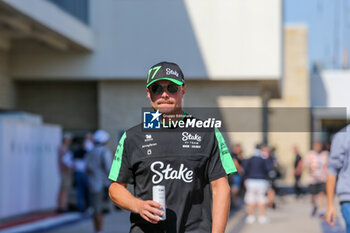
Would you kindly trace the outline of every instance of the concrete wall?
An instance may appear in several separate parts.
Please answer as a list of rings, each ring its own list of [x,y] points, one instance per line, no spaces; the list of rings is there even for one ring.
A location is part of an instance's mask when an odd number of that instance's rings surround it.
[[[146,94],[144,78],[142,81],[133,80],[115,81],[104,80],[97,83],[83,82],[19,82],[18,87],[19,95],[18,108],[43,115],[45,121],[64,125],[64,129],[81,130],[92,130],[96,128],[102,128],[108,130],[111,134],[110,148],[114,150],[118,139],[123,131],[141,122],[141,107],[150,107]],[[282,87],[283,99],[274,99],[269,102],[270,107],[309,107],[309,88],[307,58],[307,28],[299,26],[290,26],[285,29],[284,80]],[[184,100],[184,107],[261,107],[261,93],[266,82],[256,81],[255,82],[186,80],[187,90]],[[287,183],[292,184],[292,164],[294,157],[292,150],[292,145],[298,145],[304,156],[309,148],[310,132],[304,132],[270,132],[269,137],[269,143],[277,149],[277,154],[281,164],[286,169]],[[234,121],[249,125],[255,124],[256,131],[248,132],[229,132],[227,139],[230,144],[241,143],[245,152],[246,157],[250,156],[256,143],[262,142],[261,125],[261,114],[256,115],[247,117],[238,116],[234,118],[225,118],[227,122]],[[275,120],[273,113],[270,117],[270,126]],[[310,119],[305,115],[305,120]]]
[[[60,124],[64,130],[81,131],[91,131],[97,128],[98,115],[97,112],[97,91],[95,82],[17,82],[18,96],[18,103],[17,107],[21,110],[38,114],[42,116],[44,121],[48,123]]]
[[[230,0],[232,1],[220,0],[213,1],[207,0],[184,0],[191,22],[194,31],[210,78],[222,80],[223,79],[265,79],[269,77],[280,79],[282,75],[282,1],[278,0]]]
[[[235,144],[241,144],[243,151],[243,156],[246,158],[250,157],[253,153],[255,148],[255,145],[262,142],[262,132],[261,134],[262,126],[261,105],[262,101],[258,93],[253,96],[221,96],[217,99],[221,107],[225,108],[227,107],[240,109],[243,108],[248,108],[255,109],[255,114],[244,113],[240,113],[229,118],[225,118],[230,124],[234,122],[242,126],[236,128],[243,129],[241,130],[228,132],[228,143],[231,147]]]
[[[15,108],[15,87],[12,80],[9,75],[8,70],[8,53],[1,51],[0,52],[0,109],[11,109]]]
[[[123,132],[129,128],[141,123],[142,117],[142,107],[150,107],[146,93],[145,81],[103,81],[98,83],[98,106],[99,112],[98,121],[99,127],[108,131],[111,135],[111,139],[109,143],[110,148],[114,150],[116,149],[117,142]]]
[[[101,81],[96,84],[92,82],[48,82],[37,81],[35,82],[18,82],[17,86],[18,90],[18,108],[22,110],[42,115],[45,122],[61,124],[64,130],[82,131],[91,130],[98,128],[104,129],[111,133],[110,147],[113,149],[122,132],[142,121],[142,108],[150,106],[146,93],[145,81]],[[243,83],[228,81],[187,81],[187,92],[184,99],[184,107],[188,108],[209,107],[252,107],[252,104],[248,104],[250,98],[255,103],[261,103],[259,95],[260,91],[260,82],[251,83],[243,82]],[[255,144],[261,141],[260,137],[260,133],[252,132],[244,132],[241,134],[235,131],[233,139],[230,132],[227,136],[228,143],[238,142],[243,143],[248,152]],[[227,116],[223,115],[223,119],[228,123],[232,121],[239,122],[246,118]],[[260,116],[253,116],[257,130],[260,126]],[[253,123],[251,118],[249,124]],[[250,135],[245,137],[242,135]],[[247,139],[247,143],[243,142]]]
[[[35,51],[36,56],[30,51],[20,50],[13,54],[11,61],[11,74],[17,79],[96,79],[108,79],[112,80],[135,79],[142,80],[149,67],[158,62],[164,60],[176,61],[183,69],[187,77],[191,79],[248,80],[257,80],[273,79],[278,81],[281,77],[282,31],[282,0],[236,0],[232,1],[222,0],[213,1],[203,0],[151,0],[147,1],[135,0],[91,0],[90,10],[91,16],[91,28],[95,34],[95,45],[93,53],[74,53],[70,52],[58,53],[54,51]]]
[[[185,106],[202,107],[218,107],[223,108],[222,115],[226,125],[233,128],[239,124],[243,126],[241,131],[233,131],[229,129],[226,133],[226,140],[229,145],[240,143],[242,146],[246,156],[252,154],[255,144],[261,142],[261,115],[250,115],[240,114],[235,116],[231,114],[225,115],[226,111],[225,108],[238,108],[261,107],[261,99],[260,97],[261,87],[258,82],[249,84],[234,82],[193,82],[188,84],[188,96],[185,97]],[[254,131],[250,131],[249,129],[243,129],[246,124],[253,125]],[[245,121],[248,119],[249,122]]]
[[[61,9],[56,5],[51,2],[44,0],[1,0],[2,4],[6,4],[8,8],[12,8],[18,15],[23,15],[27,19],[31,19],[32,21],[25,24],[24,28],[30,28],[25,30],[26,34],[24,37],[33,32],[32,28],[34,28],[34,22],[40,24],[40,26],[35,25],[37,27],[50,29],[51,32],[54,32],[60,35],[66,39],[59,38],[54,40],[60,40],[60,42],[55,42],[61,44],[60,48],[64,50],[66,49],[64,41],[67,40],[79,47],[85,50],[92,50],[94,45],[94,36],[91,30],[87,26],[71,15]],[[23,20],[24,17],[19,17]]]
[[[306,26],[298,25],[287,25],[284,31],[285,44],[284,51],[284,78],[282,86],[282,99],[274,99],[270,101],[269,106],[273,108],[290,108],[291,113],[299,110],[294,108],[310,108],[309,75],[308,64],[308,30]],[[269,132],[269,143],[276,148],[276,153],[280,163],[285,170],[286,174],[286,178],[285,182],[290,185],[293,181],[293,167],[295,156],[292,149],[294,145],[298,146],[302,155],[305,155],[309,149],[310,141],[310,116],[306,110],[303,118],[302,117],[296,126],[304,125],[305,130],[301,130],[298,132]],[[273,114],[270,114],[270,128],[273,128],[274,120],[276,123],[277,116]],[[293,119],[289,119],[291,124]],[[306,175],[304,175],[304,180],[305,182]],[[275,127],[276,131],[279,127]]]

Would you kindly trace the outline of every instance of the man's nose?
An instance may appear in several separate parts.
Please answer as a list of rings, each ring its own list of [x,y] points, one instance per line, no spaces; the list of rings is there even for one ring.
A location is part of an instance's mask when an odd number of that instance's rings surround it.
[[[165,88],[164,87],[163,93],[162,91],[161,97],[165,99],[168,98],[169,98],[169,96]]]

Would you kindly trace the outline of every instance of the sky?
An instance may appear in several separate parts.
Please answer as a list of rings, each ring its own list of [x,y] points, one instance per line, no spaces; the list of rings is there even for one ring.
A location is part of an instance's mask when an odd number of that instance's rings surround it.
[[[342,66],[342,52],[344,48],[350,48],[350,21],[349,17],[350,11],[350,0],[284,0],[284,20],[285,24],[306,24],[309,31],[309,56],[310,68],[316,62],[320,64],[323,68],[330,69],[340,69]]]

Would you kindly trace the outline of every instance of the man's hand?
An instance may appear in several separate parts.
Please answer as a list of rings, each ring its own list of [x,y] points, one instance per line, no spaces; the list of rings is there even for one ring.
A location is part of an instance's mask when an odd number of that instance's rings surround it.
[[[109,194],[112,201],[117,205],[122,208],[135,213],[140,214],[141,217],[147,221],[154,224],[158,223],[160,219],[159,216],[163,216],[162,208],[161,204],[154,201],[150,200],[145,201],[137,198],[130,193],[127,189],[127,184],[115,182],[113,182],[110,186],[109,190]]]
[[[139,199],[137,205],[137,212],[142,218],[151,223],[156,224],[160,221],[160,217],[158,216],[162,216],[165,214],[159,209],[162,209],[162,206],[158,203],[154,201],[150,200],[144,201]]]
[[[334,226],[336,219],[336,212],[334,206],[328,206],[327,212],[326,215],[326,219],[327,223],[331,226]]]

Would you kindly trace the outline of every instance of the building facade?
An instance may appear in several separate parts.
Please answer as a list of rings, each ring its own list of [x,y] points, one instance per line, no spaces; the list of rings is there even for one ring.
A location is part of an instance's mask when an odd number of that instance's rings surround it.
[[[273,113],[262,110],[266,107],[310,107],[307,61],[307,27],[293,26],[284,27],[282,14],[283,0],[242,0],[224,1],[183,0],[169,1],[153,0],[145,2],[137,0],[126,1],[114,0],[69,1],[39,0],[0,0],[2,34],[0,38],[0,108],[7,110],[21,110],[41,115],[45,122],[61,125],[65,131],[81,134],[101,128],[110,132],[112,136],[110,145],[113,150],[119,137],[124,130],[140,122],[142,107],[150,106],[146,97],[145,80],[149,67],[160,61],[173,61],[179,64],[185,75],[187,91],[184,101],[184,107],[256,108],[256,114],[235,116],[223,116],[227,123],[234,122],[246,127],[227,132],[227,139],[231,144],[242,143],[246,156],[250,156],[255,144],[264,141],[275,147],[288,176],[291,177],[292,145],[296,142],[305,153],[310,143],[309,124],[297,132],[279,131],[274,124],[277,120]],[[254,126],[247,131],[248,126]]]

